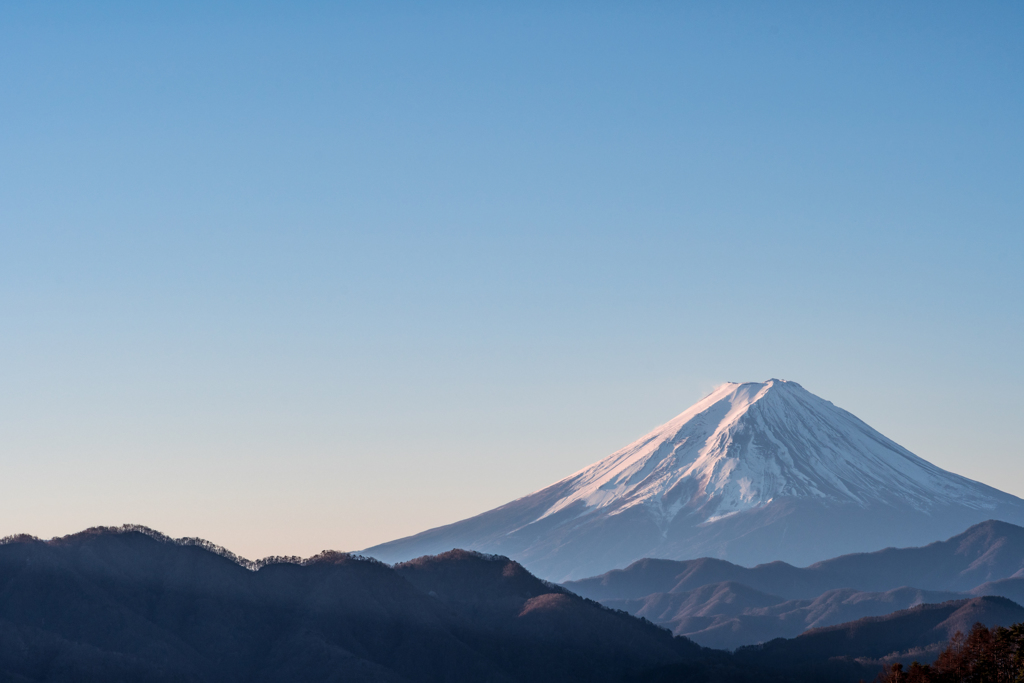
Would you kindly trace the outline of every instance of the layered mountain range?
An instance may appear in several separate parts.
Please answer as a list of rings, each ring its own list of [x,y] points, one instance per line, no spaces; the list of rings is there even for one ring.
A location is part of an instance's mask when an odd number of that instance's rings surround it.
[[[791,638],[808,631],[868,617],[877,617],[924,604],[957,601],[959,605],[979,596],[996,596],[1024,603],[1024,528],[989,520],[947,540],[922,547],[895,549],[837,557],[802,569],[779,561],[748,568],[709,558],[689,561],[641,560],[624,569],[563,585],[574,592],[655,622],[708,647],[730,649],[783,637]]]
[[[916,661],[922,663],[933,662],[956,634],[967,635],[975,624],[1008,626],[1024,620],[1024,608],[1008,599],[997,597],[979,597],[934,604],[924,604],[878,617],[870,617],[829,627],[812,629],[798,637],[790,639],[776,639],[756,647],[739,648],[736,653],[737,663],[754,662],[765,674],[774,670],[794,672],[809,668],[824,673],[811,676],[818,681],[838,681],[845,677],[852,681],[856,673],[854,668],[828,668],[826,663],[840,661],[870,666],[898,662],[906,665]],[[976,678],[972,680],[996,680],[984,678]]]
[[[779,560],[802,566],[828,557],[894,546],[915,546],[951,536],[966,526],[991,519],[1024,524],[1024,500],[937,467],[890,440],[854,416],[792,382],[774,379],[761,383],[725,384],[672,420],[597,463],[543,489],[475,517],[367,549],[363,553],[391,563],[459,547],[511,556],[541,576],[557,581],[576,579],[624,566],[644,557],[679,559],[710,557],[747,565]]]

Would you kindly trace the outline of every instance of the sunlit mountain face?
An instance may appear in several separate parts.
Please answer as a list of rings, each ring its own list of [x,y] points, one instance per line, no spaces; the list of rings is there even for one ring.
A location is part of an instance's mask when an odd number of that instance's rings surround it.
[[[481,515],[363,551],[377,558],[392,562],[460,547],[510,555],[540,575],[555,580],[578,578],[625,566],[642,557],[681,559],[709,556],[749,565],[777,560],[802,565],[845,553],[876,550],[884,547],[917,545],[948,537],[971,524],[990,519],[1024,523],[1024,500],[946,471],[913,454],[847,412],[790,381],[771,379],[761,383],[726,383],[675,418],[591,466],[545,488]]]

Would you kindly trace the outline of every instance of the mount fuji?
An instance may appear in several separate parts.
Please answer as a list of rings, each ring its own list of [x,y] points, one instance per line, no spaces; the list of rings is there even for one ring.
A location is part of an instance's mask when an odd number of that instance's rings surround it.
[[[708,556],[748,565],[780,560],[800,565],[843,554],[922,544],[954,535],[970,525],[992,518],[1024,525],[1024,500],[942,469],[911,453],[852,415],[790,381],[772,379],[762,383],[725,383],[680,415],[604,459],[541,490],[474,517],[361,551],[384,562],[397,562],[458,547],[511,556],[542,577],[562,581],[598,574],[645,557],[687,559]]]

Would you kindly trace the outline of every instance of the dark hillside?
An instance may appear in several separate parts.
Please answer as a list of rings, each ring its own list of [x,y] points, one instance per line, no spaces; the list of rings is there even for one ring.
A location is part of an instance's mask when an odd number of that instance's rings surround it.
[[[540,581],[508,559],[458,551],[407,563],[395,569],[375,561],[340,553],[326,553],[301,563],[277,562],[253,570],[204,546],[178,544],[151,532],[127,529],[97,529],[48,542],[23,537],[0,543],[0,680],[41,681],[446,681],[619,681],[654,666],[719,657],[646,622],[611,610]]]
[[[639,600],[607,600],[604,604],[648,619],[671,629],[674,634],[685,636],[706,647],[731,650],[741,646],[782,638],[794,638],[807,630],[848,622],[867,617],[884,615],[921,604],[942,602],[970,597],[960,593],[924,591],[906,587],[884,592],[864,592],[851,589],[839,589],[827,591],[813,600],[788,600],[762,593],[732,581],[704,586],[690,592],[654,594]]]
[[[1004,598],[983,597],[917,606],[882,617],[871,617],[844,624],[812,630],[790,640],[777,639],[759,646],[741,648],[735,653],[739,660],[767,666],[790,666],[836,658],[877,660],[896,653],[913,651],[937,653],[957,631],[968,633],[976,622],[990,627],[1007,626],[1024,621],[1024,608]],[[917,659],[928,660],[928,655],[915,655]]]
[[[638,671],[655,662],[663,662],[681,658],[696,659],[704,656],[700,648],[688,641],[675,638],[667,631],[622,612],[615,612],[534,577],[519,564],[501,556],[489,556],[461,550],[454,550],[441,555],[425,557],[395,566],[395,571],[420,590],[463,613],[474,615],[474,629],[486,628],[491,635],[476,647],[517,675],[529,679],[538,679],[542,671],[557,672],[564,678],[585,670],[597,681],[601,671],[626,665]],[[506,656],[509,642],[533,641],[530,657]],[[464,639],[473,640],[473,634],[464,634]]]
[[[141,528],[97,529],[47,542],[25,536],[0,542],[0,682],[123,682],[254,683],[341,681],[461,683],[672,681],[679,683],[808,683],[815,680],[850,681],[873,678],[877,666],[856,662],[857,657],[878,658],[903,649],[934,645],[978,621],[992,626],[1024,621],[1024,609],[1005,599],[986,597],[922,606],[895,614],[812,631],[790,641],[778,640],[733,654],[702,648],[642,619],[608,608],[538,579],[509,558],[456,550],[391,566],[353,555],[327,552],[304,561],[275,559],[253,564],[199,541],[178,542]],[[702,608],[734,612],[777,599],[738,584],[725,583],[684,594],[665,594],[665,609],[694,612],[688,618],[699,620]],[[791,611],[803,618],[833,618],[861,598],[846,591]],[[763,617],[777,620],[776,605],[767,605]],[[903,599],[920,595],[907,588]]]

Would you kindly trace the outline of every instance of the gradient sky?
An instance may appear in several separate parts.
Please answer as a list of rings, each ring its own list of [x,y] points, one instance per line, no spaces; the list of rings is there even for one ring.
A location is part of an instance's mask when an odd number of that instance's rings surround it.
[[[1024,3],[671,3],[59,3],[7,2],[0,9],[0,532],[63,535],[92,525],[142,523],[176,536],[201,536],[249,557],[358,549],[477,513],[531,492],[596,461],[685,409],[722,381],[795,380],[942,467],[1024,496],[1020,427],[1024,400]]]

